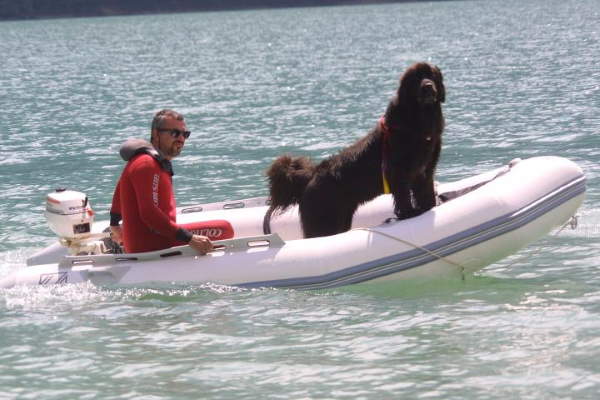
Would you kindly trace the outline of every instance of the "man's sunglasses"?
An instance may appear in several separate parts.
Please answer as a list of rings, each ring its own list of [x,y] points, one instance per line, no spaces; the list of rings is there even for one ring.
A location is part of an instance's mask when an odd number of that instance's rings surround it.
[[[191,132],[186,130],[187,131],[181,131],[177,129],[158,129],[158,131],[163,132],[168,132],[173,138],[177,138],[182,135],[185,139],[189,138]]]

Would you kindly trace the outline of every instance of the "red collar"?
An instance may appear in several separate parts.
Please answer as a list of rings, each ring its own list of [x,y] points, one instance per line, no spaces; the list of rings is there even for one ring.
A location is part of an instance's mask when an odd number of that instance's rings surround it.
[[[386,123],[385,116],[382,116],[379,121],[380,127],[382,131],[383,135],[383,142],[389,144],[389,140],[391,135],[391,133]]]

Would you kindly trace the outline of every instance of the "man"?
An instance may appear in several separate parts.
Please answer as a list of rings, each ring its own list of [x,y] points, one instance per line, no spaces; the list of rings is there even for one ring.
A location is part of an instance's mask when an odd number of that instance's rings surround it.
[[[128,162],[118,182],[114,193],[111,210],[111,234],[114,242],[123,243],[126,253],[133,253],[159,250],[179,245],[188,244],[203,255],[212,250],[212,244],[207,237],[193,234],[176,224],[176,205],[173,190],[171,160],[180,154],[189,135],[183,116],[172,110],[165,109],[158,112],[154,117],[151,128],[151,143],[138,139],[132,139],[124,143],[120,151],[122,157]],[[122,229],[118,224],[123,219]]]

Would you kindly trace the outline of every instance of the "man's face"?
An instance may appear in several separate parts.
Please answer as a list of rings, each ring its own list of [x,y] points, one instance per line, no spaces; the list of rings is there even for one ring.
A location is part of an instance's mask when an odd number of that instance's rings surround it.
[[[155,142],[159,150],[162,152],[166,159],[170,160],[180,154],[182,150],[186,140],[183,134],[175,135],[171,134],[176,131],[183,132],[187,130],[185,122],[183,121],[172,118],[165,118],[162,123],[161,128],[155,131],[156,138]]]

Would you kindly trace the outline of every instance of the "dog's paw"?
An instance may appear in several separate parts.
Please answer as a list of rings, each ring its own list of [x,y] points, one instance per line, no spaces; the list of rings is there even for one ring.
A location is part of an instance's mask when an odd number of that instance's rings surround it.
[[[395,212],[398,219],[400,220],[409,219],[420,215],[424,213],[425,211],[421,209],[417,208],[412,208],[414,209],[404,210],[399,212],[397,211]]]

